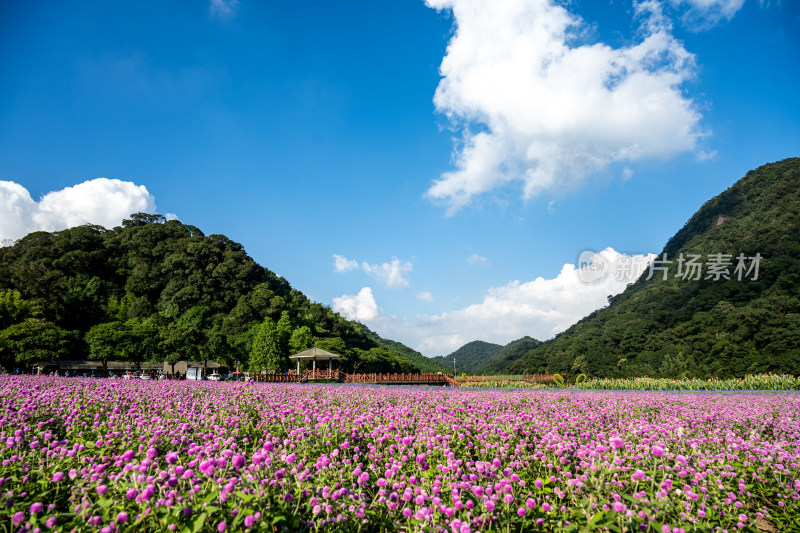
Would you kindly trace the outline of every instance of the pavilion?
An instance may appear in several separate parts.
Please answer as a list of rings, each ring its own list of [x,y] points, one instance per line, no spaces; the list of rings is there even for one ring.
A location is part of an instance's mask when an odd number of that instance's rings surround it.
[[[313,361],[313,368],[315,374],[316,372],[316,362],[328,360],[328,365],[329,375],[332,368],[332,361],[340,359],[341,356],[319,348],[314,347],[290,356],[289,359],[297,361],[297,375],[300,375],[300,360],[309,360]]]

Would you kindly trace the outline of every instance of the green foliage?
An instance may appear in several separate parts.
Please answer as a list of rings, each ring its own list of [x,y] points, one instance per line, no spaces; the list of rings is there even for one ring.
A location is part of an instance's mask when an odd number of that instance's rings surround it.
[[[137,213],[112,230],[90,224],[53,233],[37,232],[27,235],[12,246],[0,248],[0,332],[34,317],[58,329],[46,331],[74,331],[70,350],[48,353],[23,347],[43,344],[41,339],[24,343],[20,335],[41,336],[36,328],[17,327],[6,335],[5,366],[29,363],[33,353],[39,353],[42,361],[56,359],[78,359],[88,356],[107,363],[109,357],[139,364],[145,361],[177,361],[183,359],[213,361],[229,365],[248,360],[252,352],[254,326],[268,318],[277,324],[279,352],[285,357],[297,346],[310,347],[318,339],[337,338],[344,343],[340,353],[349,357],[354,366],[359,355],[384,346],[404,359],[417,353],[395,342],[381,339],[361,325],[347,320],[326,307],[311,301],[282,278],[255,263],[239,244],[221,235],[206,236],[198,228],[158,215]],[[399,367],[394,357],[371,357],[369,365],[387,372]]]
[[[403,358],[417,368],[422,373],[434,374],[438,372],[445,374],[452,373],[452,362],[449,366],[438,361],[438,358],[429,358],[414,350],[398,342],[382,338],[365,327],[364,329],[368,335],[380,345],[384,346],[390,350],[397,353]]]
[[[680,380],[660,378],[624,378],[620,379],[606,378],[595,378],[576,384],[572,388],[585,389],[624,390],[650,390],[663,391],[678,390],[691,391],[714,390],[720,391],[763,390],[800,390],[800,377],[788,375],[763,374],[761,375],[748,375],[743,378],[715,379],[708,380],[693,378],[685,378]]]
[[[20,292],[16,290],[0,290],[0,330],[20,322],[26,318],[34,316],[39,312],[33,303],[22,299]]]
[[[475,373],[490,374],[504,374],[509,365],[523,357],[529,351],[541,345],[543,342],[528,336],[512,341],[504,346],[491,357],[489,361],[477,369]]]
[[[300,326],[292,332],[289,342],[289,347],[292,354],[301,352],[307,350],[313,346],[314,339],[310,329],[308,326]]]
[[[38,318],[29,318],[0,331],[0,363],[8,370],[15,367],[15,363],[20,364],[51,361],[78,353],[78,349],[80,338],[77,332],[65,330],[48,321]]]
[[[482,367],[488,363],[491,358],[501,350],[503,346],[482,341],[473,341],[468,343],[446,356],[440,356],[433,359],[437,362],[449,368],[452,373],[453,367],[453,360],[455,357],[455,362],[456,370],[471,373],[478,373]]]
[[[124,324],[118,321],[96,324],[86,333],[85,338],[86,343],[89,349],[89,359],[100,361],[105,369],[109,360],[125,360],[125,339],[127,332]]]
[[[254,330],[253,341],[249,361],[249,367],[251,371],[258,371],[262,370],[273,371],[285,371],[287,364],[285,353],[281,350],[280,341],[280,334],[275,324],[270,318],[266,318],[262,323],[254,326]]]
[[[562,375],[558,374],[554,374],[553,376],[553,380],[557,387],[563,387],[565,382],[565,381]]]
[[[795,158],[763,166],[749,173],[727,190],[707,202],[664,247],[661,256],[673,261],[666,281],[659,273],[648,280],[646,273],[621,294],[611,298],[609,307],[591,314],[551,341],[533,349],[503,369],[507,373],[580,373],[609,378],[644,376],[707,378],[728,378],[763,373],[796,373],[800,365],[800,159]],[[703,261],[717,253],[731,254],[733,263],[729,280],[684,279],[676,275],[679,256],[700,255]],[[738,253],[750,257],[761,254],[758,279],[746,276],[740,281],[733,272]]]

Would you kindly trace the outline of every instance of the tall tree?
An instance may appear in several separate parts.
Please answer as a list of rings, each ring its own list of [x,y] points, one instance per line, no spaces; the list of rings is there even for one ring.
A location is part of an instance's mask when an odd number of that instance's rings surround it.
[[[89,331],[84,337],[89,349],[89,359],[101,362],[104,372],[106,372],[109,360],[123,360],[125,357],[124,342],[127,332],[124,324],[118,321],[96,324]]]
[[[284,358],[280,349],[279,337],[276,325],[271,319],[266,318],[263,322],[257,325],[254,334],[250,356],[250,369],[256,371],[262,370],[273,371],[280,371],[284,370]]]
[[[38,313],[36,307],[32,302],[24,300],[20,292],[16,290],[0,290],[0,329],[4,329],[25,319]]]

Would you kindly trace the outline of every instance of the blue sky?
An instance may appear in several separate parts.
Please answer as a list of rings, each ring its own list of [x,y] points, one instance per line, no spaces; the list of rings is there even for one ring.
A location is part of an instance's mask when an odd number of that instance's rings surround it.
[[[573,266],[582,250],[604,251],[610,259],[656,253],[704,202],[762,163],[800,155],[800,108],[796,94],[800,79],[800,6],[794,1],[720,0],[605,1],[491,0],[366,1],[289,3],[215,0],[211,2],[62,3],[37,1],[4,4],[0,23],[0,239],[15,239],[34,229],[54,230],[86,222],[114,225],[131,210],[167,212],[209,234],[222,233],[243,244],[250,255],[313,298],[429,355],[442,355],[475,338],[504,343],[526,334],[545,340],[605,302],[606,295],[623,290],[626,279],[587,286],[577,282]]]

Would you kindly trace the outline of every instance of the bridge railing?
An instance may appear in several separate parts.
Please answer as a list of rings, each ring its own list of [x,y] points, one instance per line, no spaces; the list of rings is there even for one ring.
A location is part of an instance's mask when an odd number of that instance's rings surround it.
[[[450,377],[440,374],[417,374],[395,373],[355,373],[351,374],[345,374],[345,383],[409,383],[432,384],[443,384],[448,383],[448,380],[452,381]]]
[[[262,372],[253,372],[250,374],[253,381],[258,382],[281,383],[298,383],[304,381],[304,376],[299,376],[295,374],[287,374],[283,373],[260,371]]]
[[[489,375],[467,376],[457,376],[456,380],[461,383],[470,382],[507,382],[522,381],[545,384],[554,383],[553,375],[543,374],[522,374],[520,375]]]
[[[338,369],[319,369],[314,370],[310,369],[305,371],[303,375],[304,375],[306,379],[311,380],[329,379],[338,380],[345,374]]]

